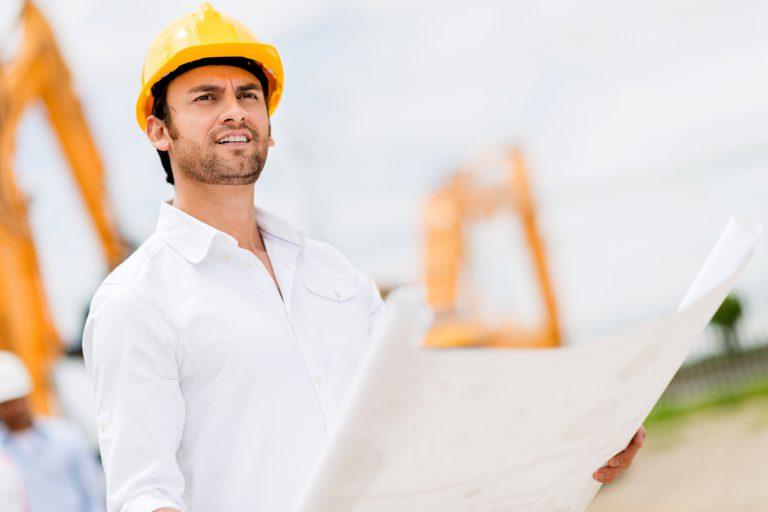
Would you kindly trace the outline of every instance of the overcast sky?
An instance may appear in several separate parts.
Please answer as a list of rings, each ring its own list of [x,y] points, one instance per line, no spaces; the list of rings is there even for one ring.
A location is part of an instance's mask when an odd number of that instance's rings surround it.
[[[768,3],[757,0],[662,0],[628,3],[605,0],[563,1],[315,1],[245,2],[232,0],[213,3],[223,13],[239,18],[280,51],[286,72],[285,94],[272,122],[277,145],[257,186],[258,201],[308,233],[338,246],[356,265],[385,286],[422,280],[423,207],[429,194],[459,166],[481,153],[514,143],[525,151],[567,340],[576,342],[673,310],[731,213],[749,211],[768,226]],[[55,29],[106,166],[110,193],[123,233],[137,244],[152,232],[160,200],[173,196],[154,153],[137,126],[133,113],[144,54],[154,36],[171,20],[197,8],[198,2],[172,1],[37,0]],[[106,271],[57,147],[39,109],[31,109],[17,136],[16,174],[32,201],[31,210],[53,312],[63,336],[76,339],[86,303]],[[498,219],[472,228],[473,277],[488,305],[526,317],[536,313],[535,298],[526,271],[526,257],[512,222]],[[757,317],[768,313],[768,264],[762,248],[738,288]]]

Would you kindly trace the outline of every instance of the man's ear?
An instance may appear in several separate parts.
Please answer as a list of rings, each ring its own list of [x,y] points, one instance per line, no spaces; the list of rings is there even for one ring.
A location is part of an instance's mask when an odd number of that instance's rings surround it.
[[[170,144],[170,139],[167,127],[164,121],[153,115],[147,116],[146,133],[152,145],[159,151],[168,151]]]
[[[275,145],[275,141],[272,136],[272,132],[271,119],[269,120],[268,129],[268,147],[272,147]]]

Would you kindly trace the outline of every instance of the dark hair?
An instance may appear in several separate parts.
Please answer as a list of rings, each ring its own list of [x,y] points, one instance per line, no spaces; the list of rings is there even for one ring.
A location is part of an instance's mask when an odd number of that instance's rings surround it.
[[[226,65],[239,67],[253,74],[260,82],[265,98],[269,98],[269,82],[261,66],[253,60],[241,57],[216,57],[197,60],[180,66],[153,85],[151,89],[153,99],[152,115],[162,120],[170,127],[170,113],[167,103],[167,91],[169,83],[176,77],[195,68],[210,65]],[[175,184],[169,156],[167,151],[157,150],[161,163],[166,174],[166,181],[171,184]]]

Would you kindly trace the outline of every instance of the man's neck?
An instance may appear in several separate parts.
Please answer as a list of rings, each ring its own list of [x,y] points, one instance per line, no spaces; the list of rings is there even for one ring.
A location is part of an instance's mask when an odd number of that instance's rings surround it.
[[[257,227],[254,215],[254,185],[211,185],[195,183],[193,187],[177,182],[173,206],[207,224],[235,238],[241,248],[254,252],[264,251],[263,241]]]

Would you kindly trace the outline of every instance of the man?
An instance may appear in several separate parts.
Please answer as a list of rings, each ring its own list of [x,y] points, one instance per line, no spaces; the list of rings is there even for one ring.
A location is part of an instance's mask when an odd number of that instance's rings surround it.
[[[162,204],[156,232],[102,284],[94,297],[84,336],[86,361],[95,383],[100,444],[106,472],[109,510],[122,512],[243,510],[273,512],[292,510],[315,458],[337,416],[337,410],[382,304],[376,285],[358,271],[334,248],[306,237],[285,222],[254,206],[254,187],[272,142],[270,119],[282,93],[282,67],[276,49],[258,42],[245,27],[204,4],[198,11],[170,25],[154,42],[148,53],[137,111],[138,122],[161,157],[168,181],[175,184],[174,201]]]
[[[80,433],[72,426],[61,420],[34,418],[27,399],[32,390],[31,379],[27,370],[20,358],[11,352],[0,351],[0,451],[8,455],[20,474],[25,490],[30,512],[95,512],[104,510],[102,484],[98,462]],[[23,498],[18,495],[18,508]]]

